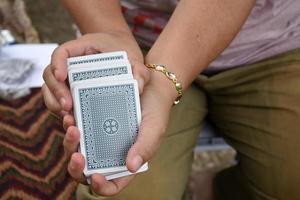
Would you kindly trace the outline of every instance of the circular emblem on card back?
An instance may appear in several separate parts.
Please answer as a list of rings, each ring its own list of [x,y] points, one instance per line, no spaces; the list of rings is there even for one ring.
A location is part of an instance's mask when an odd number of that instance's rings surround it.
[[[112,135],[116,133],[117,133],[117,132],[119,128],[119,124],[117,120],[112,118],[108,118],[110,119],[105,120],[103,124],[103,128],[104,132],[108,134],[108,135]]]

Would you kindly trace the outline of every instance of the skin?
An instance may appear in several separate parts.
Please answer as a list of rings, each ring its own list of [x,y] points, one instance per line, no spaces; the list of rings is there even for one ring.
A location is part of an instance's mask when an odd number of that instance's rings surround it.
[[[122,50],[127,51],[133,70],[134,78],[138,81],[141,97],[142,121],[137,141],[131,148],[128,153],[126,164],[129,171],[134,172],[144,163],[152,158],[159,147],[168,123],[169,114],[177,95],[174,85],[161,73],[145,68],[144,63],[164,64],[170,71],[174,72],[185,90],[203,69],[226,48],[238,32],[245,21],[255,3],[255,0],[181,0],[165,28],[144,59],[141,51],[122,15],[119,0],[91,0],[87,1],[79,0],[61,0],[74,19],[84,36],[76,40],[67,42],[56,49],[53,54],[50,65],[46,68],[43,75],[45,82],[42,88],[45,102],[49,110],[63,117],[63,123],[66,133],[63,144],[66,152],[70,155],[68,170],[70,174],[75,180],[84,183],[85,179],[83,175],[84,159],[82,155],[76,152],[79,142],[79,132],[75,125],[74,118],[72,114],[72,100],[70,92],[66,83],[67,73],[66,59],[70,57],[103,52]],[[92,189],[101,196],[112,196],[118,194],[135,176],[130,176],[109,181],[99,174],[93,174],[92,179]]]

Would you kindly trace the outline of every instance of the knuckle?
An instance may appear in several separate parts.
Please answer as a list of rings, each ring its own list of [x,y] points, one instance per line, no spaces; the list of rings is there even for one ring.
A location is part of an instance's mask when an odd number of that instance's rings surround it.
[[[65,122],[65,118],[63,118],[63,127],[66,132],[68,128],[68,125],[66,121]]]
[[[65,156],[69,158],[71,156],[71,152],[69,152],[67,148],[64,146],[63,150],[64,148],[64,154],[67,155]]]
[[[49,71],[50,65],[48,65],[43,72],[43,78],[46,83],[47,79],[47,78],[50,74],[50,69]]]
[[[48,93],[45,88],[42,93],[43,93],[43,98],[45,106],[52,112],[57,113],[60,111],[60,105],[57,104],[59,103],[57,103],[52,99],[50,98],[52,97],[48,97],[50,96],[46,94]]]
[[[71,143],[67,140],[64,140],[64,144],[63,144],[66,149],[69,153],[74,153],[74,148],[72,148],[72,144],[69,144]]]
[[[93,36],[95,34],[89,33],[85,34],[79,38],[82,40],[90,40]]]
[[[64,92],[63,93],[63,88],[58,85],[56,85],[53,89],[52,91],[53,93],[58,99],[63,96]]]
[[[67,169],[72,178],[77,181],[79,178],[77,175],[76,171],[75,170],[71,165],[71,161],[69,161]]]
[[[41,89],[43,96],[45,96],[46,90],[47,88],[45,87],[47,87],[45,83],[44,82]]]
[[[75,42],[77,40],[71,40],[69,41],[68,41],[62,44],[54,50],[57,50],[53,52],[55,52],[55,54],[56,54],[60,53],[59,52],[67,50],[69,45]]]
[[[66,135],[63,140],[63,145],[65,149],[65,150],[69,151],[68,144],[68,143],[66,139]]]
[[[61,110],[59,105],[53,104],[54,103],[49,103],[49,101],[45,100],[44,101],[45,105],[50,112],[56,116],[58,116],[60,119],[59,114],[60,110]]]

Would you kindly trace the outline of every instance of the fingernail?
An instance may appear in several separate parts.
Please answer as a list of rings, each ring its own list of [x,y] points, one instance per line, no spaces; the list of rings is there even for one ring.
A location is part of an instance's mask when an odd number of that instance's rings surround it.
[[[63,98],[61,98],[60,101],[61,108],[64,109],[64,108],[66,104],[66,100]]]
[[[134,171],[137,171],[141,166],[143,162],[143,160],[141,156],[138,155],[134,157],[133,160]]]

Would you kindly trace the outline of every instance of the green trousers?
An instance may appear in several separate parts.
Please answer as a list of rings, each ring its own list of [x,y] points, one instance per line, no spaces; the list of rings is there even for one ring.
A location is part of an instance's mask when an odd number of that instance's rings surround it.
[[[149,171],[138,175],[120,194],[114,197],[105,198],[94,195],[88,186],[79,185],[77,192],[77,199],[140,200],[177,200],[184,199],[187,180],[190,172],[193,155],[193,150],[198,136],[199,130],[205,118],[209,119],[228,142],[237,150],[239,159],[237,165],[219,173],[214,180],[214,198],[218,200],[296,200],[300,199],[300,49],[298,49],[257,63],[225,71],[212,76],[200,75],[195,82],[184,95],[182,102],[174,107],[171,114],[169,125],[166,135],[157,154],[149,163]]]

